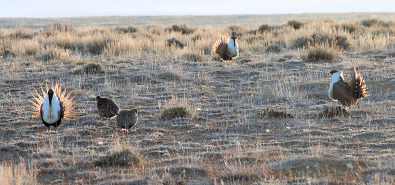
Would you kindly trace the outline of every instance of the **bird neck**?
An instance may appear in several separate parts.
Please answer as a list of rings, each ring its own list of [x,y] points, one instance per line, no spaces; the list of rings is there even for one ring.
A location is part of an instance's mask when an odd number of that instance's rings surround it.
[[[333,74],[332,77],[331,82],[331,86],[333,86],[333,84],[341,80],[343,80],[343,77],[341,73],[339,72],[337,72]]]

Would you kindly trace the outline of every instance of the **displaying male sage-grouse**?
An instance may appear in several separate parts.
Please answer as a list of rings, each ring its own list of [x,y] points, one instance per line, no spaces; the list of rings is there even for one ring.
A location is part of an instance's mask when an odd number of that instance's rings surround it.
[[[223,61],[226,61],[231,60],[237,57],[239,53],[238,46],[237,42],[236,44],[236,39],[237,37],[235,32],[233,32],[231,37],[227,39],[228,38],[221,38],[215,41],[212,46],[211,48],[211,52],[213,55],[218,54]]]
[[[137,109],[134,109],[130,111],[128,110],[124,110],[120,111],[118,115],[117,114],[116,123],[117,127],[125,129],[129,129],[136,125],[136,124],[138,120],[138,113]]]
[[[331,99],[335,101],[339,101],[342,105],[346,107],[350,107],[357,104],[358,100],[364,98],[366,95],[366,86],[362,76],[358,75],[358,74],[355,68],[354,67],[353,75],[350,80],[350,82],[345,82],[342,74],[343,73],[336,70],[332,70],[330,73],[332,74],[332,78],[330,88],[329,86],[328,94]]]
[[[62,119],[69,120],[74,120],[70,117],[77,116],[75,109],[77,107],[76,102],[74,99],[76,95],[72,96],[71,95],[72,90],[67,93],[67,86],[63,91],[60,83],[56,83],[54,86],[53,82],[51,88],[48,87],[48,84],[46,84],[46,92],[41,85],[42,96],[35,88],[35,93],[32,94],[33,98],[36,101],[29,100],[31,103],[30,107],[34,109],[34,111],[28,111],[35,114],[41,117],[43,123],[50,131],[50,126],[57,127],[62,123]]]
[[[96,97],[97,103],[97,107],[99,111],[99,115],[102,117],[113,117],[119,113],[119,109],[116,103],[112,100],[108,98],[98,96]]]

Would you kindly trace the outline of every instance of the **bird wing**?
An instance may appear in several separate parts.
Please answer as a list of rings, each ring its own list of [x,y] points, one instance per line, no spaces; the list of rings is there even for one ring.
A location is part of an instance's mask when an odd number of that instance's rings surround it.
[[[109,108],[109,112],[115,115],[117,115],[119,112],[119,108],[115,102],[111,100],[110,99]]]
[[[340,80],[340,81],[333,84],[333,93],[334,99],[338,100],[342,105],[348,107],[353,105],[357,102],[355,102],[353,97],[350,93],[350,85],[342,80]]]

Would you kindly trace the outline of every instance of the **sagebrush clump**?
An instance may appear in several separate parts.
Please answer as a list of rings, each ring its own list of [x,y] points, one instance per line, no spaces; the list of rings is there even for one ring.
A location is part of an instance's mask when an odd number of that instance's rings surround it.
[[[104,155],[99,157],[100,158],[93,162],[95,166],[105,167],[112,166],[124,166],[137,167],[141,165],[142,163],[142,158],[141,158],[139,153],[133,151],[128,147],[123,147],[120,149],[111,151],[108,153]]]
[[[96,74],[105,73],[105,70],[102,64],[95,62],[91,62],[73,71],[74,74],[89,74],[87,75]]]
[[[194,115],[194,113],[188,107],[184,106],[177,106],[175,107],[171,107],[164,110],[162,112],[160,116],[160,119],[164,120],[168,120],[176,118],[180,118],[193,117]]]
[[[331,61],[335,59],[338,53],[336,50],[332,48],[319,46],[319,47],[310,48],[307,53],[308,54],[303,54],[301,57],[303,60],[312,62],[325,61]]]

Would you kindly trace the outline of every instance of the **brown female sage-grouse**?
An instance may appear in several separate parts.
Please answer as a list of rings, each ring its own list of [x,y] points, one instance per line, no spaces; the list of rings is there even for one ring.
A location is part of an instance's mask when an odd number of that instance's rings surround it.
[[[70,117],[77,116],[75,108],[77,107],[76,103],[75,96],[71,96],[72,90],[67,93],[67,87],[64,89],[61,88],[62,84],[58,83],[52,84],[51,88],[49,88],[46,82],[46,92],[41,85],[42,96],[35,88],[35,93],[32,93],[33,99],[36,101],[29,100],[31,103],[30,107],[34,109],[34,111],[28,111],[38,116],[36,117],[40,116],[43,123],[49,130],[51,126],[56,128],[62,123],[62,119],[69,120],[75,120]]]
[[[102,117],[113,117],[119,114],[119,108],[117,104],[112,100],[108,98],[97,96],[96,99],[97,103],[97,107],[99,111],[99,115]]]
[[[122,129],[129,129],[136,125],[136,124],[138,120],[138,113],[137,109],[134,109],[130,111],[128,110],[124,110],[120,111],[118,115],[117,114],[116,123],[117,127],[121,128]]]
[[[357,104],[358,100],[364,98],[366,95],[366,86],[364,81],[362,77],[357,72],[355,68],[354,67],[353,75],[351,78],[350,82],[345,82],[343,76],[342,72],[340,72],[336,70],[332,70],[330,73],[332,74],[332,78],[330,88],[329,86],[328,94],[331,99],[335,101],[339,101],[344,107],[349,107],[353,106]]]
[[[233,32],[231,37],[227,39],[228,38],[223,38],[225,37],[219,39],[214,42],[211,48],[211,52],[213,56],[214,55],[218,54],[223,61],[226,61],[231,60],[237,57],[239,53],[238,45],[236,42],[237,36],[235,32]]]

